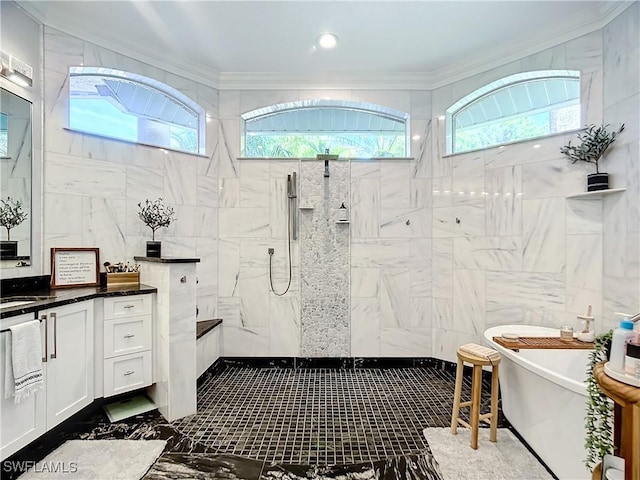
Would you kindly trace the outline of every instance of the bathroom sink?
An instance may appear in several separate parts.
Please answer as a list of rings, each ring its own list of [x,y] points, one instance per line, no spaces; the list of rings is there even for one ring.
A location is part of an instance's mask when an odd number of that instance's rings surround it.
[[[4,301],[4,299],[0,305],[0,309],[1,309],[20,306],[30,304],[35,302],[33,301]]]
[[[56,297],[44,296],[12,296],[0,299],[0,309],[21,306],[29,304],[40,301],[47,300],[55,298]]]

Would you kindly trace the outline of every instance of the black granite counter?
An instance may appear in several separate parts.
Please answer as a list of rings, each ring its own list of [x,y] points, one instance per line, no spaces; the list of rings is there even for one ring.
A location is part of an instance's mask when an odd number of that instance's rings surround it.
[[[139,256],[135,256],[134,259],[136,261],[143,261],[155,263],[196,263],[200,262],[200,258],[194,258],[172,257],[153,257]]]
[[[51,289],[41,286],[34,290],[14,292],[2,290],[2,302],[12,299],[18,300],[22,298],[27,299],[30,297],[39,297],[39,299],[26,304],[0,309],[0,318],[6,318],[24,314],[33,313],[38,311],[60,306],[98,298],[118,296],[123,296],[153,293],[157,293],[157,288],[146,285],[141,284],[137,285],[98,287],[83,287],[73,288]]]

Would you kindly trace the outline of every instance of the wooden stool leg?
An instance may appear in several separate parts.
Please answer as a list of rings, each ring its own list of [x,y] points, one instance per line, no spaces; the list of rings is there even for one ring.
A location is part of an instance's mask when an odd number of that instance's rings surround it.
[[[472,430],[471,435],[471,447],[477,450],[478,444],[479,422],[481,393],[482,367],[478,365],[473,365],[471,408],[470,417]]]
[[[455,435],[457,432],[459,414],[461,399],[461,394],[463,375],[463,362],[459,357],[458,359],[456,374],[455,386],[454,395],[454,401],[452,413],[451,428],[451,433]]]
[[[498,401],[499,375],[499,365],[494,365],[492,371],[491,396],[490,414],[491,412],[490,431],[490,442],[497,442],[497,433],[498,411]]]

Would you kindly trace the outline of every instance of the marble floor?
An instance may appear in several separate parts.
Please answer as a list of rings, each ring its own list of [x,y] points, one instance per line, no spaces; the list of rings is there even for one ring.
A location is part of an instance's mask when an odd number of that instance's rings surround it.
[[[354,369],[296,368],[253,368],[224,365],[201,382],[198,391],[198,414],[169,424],[156,410],[112,424],[96,404],[63,424],[9,459],[16,466],[21,461],[38,461],[69,439],[157,439],[168,440],[164,452],[145,476],[144,480],[177,479],[261,479],[340,478],[423,479],[444,480],[421,432],[426,427],[449,426],[454,386],[454,372],[431,367]],[[21,472],[4,468],[2,478],[15,479]],[[465,378],[464,390],[469,394],[471,384]]]

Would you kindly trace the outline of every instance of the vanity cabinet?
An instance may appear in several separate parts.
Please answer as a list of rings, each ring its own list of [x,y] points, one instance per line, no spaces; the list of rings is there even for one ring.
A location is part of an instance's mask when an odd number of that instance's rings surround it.
[[[47,431],[93,402],[94,360],[93,338],[94,330],[94,314],[93,301],[85,301],[66,305],[39,312],[39,318],[46,319],[48,340],[47,345],[46,381]]]
[[[103,340],[104,362],[104,398],[141,388],[151,385],[153,380],[152,357],[152,305],[153,298],[152,294],[105,298],[104,306]]]
[[[41,322],[44,388],[16,404],[13,398],[4,399],[5,361],[5,332],[0,339],[0,437],[0,458],[4,459],[40,436],[89,404],[93,401],[93,338],[94,318],[93,301],[84,301],[38,312],[37,315],[29,314],[7,318],[0,322],[1,328],[5,329],[13,325],[38,318]]]
[[[6,333],[1,333],[0,338],[0,459],[4,459],[46,432],[46,390],[41,390],[16,404],[13,398],[5,398],[5,375]],[[35,318],[34,313],[3,319],[0,323],[3,330],[9,327]],[[45,325],[42,321],[41,326],[41,333],[44,342]],[[44,374],[46,379],[46,367]],[[44,344],[42,350],[44,355]]]

